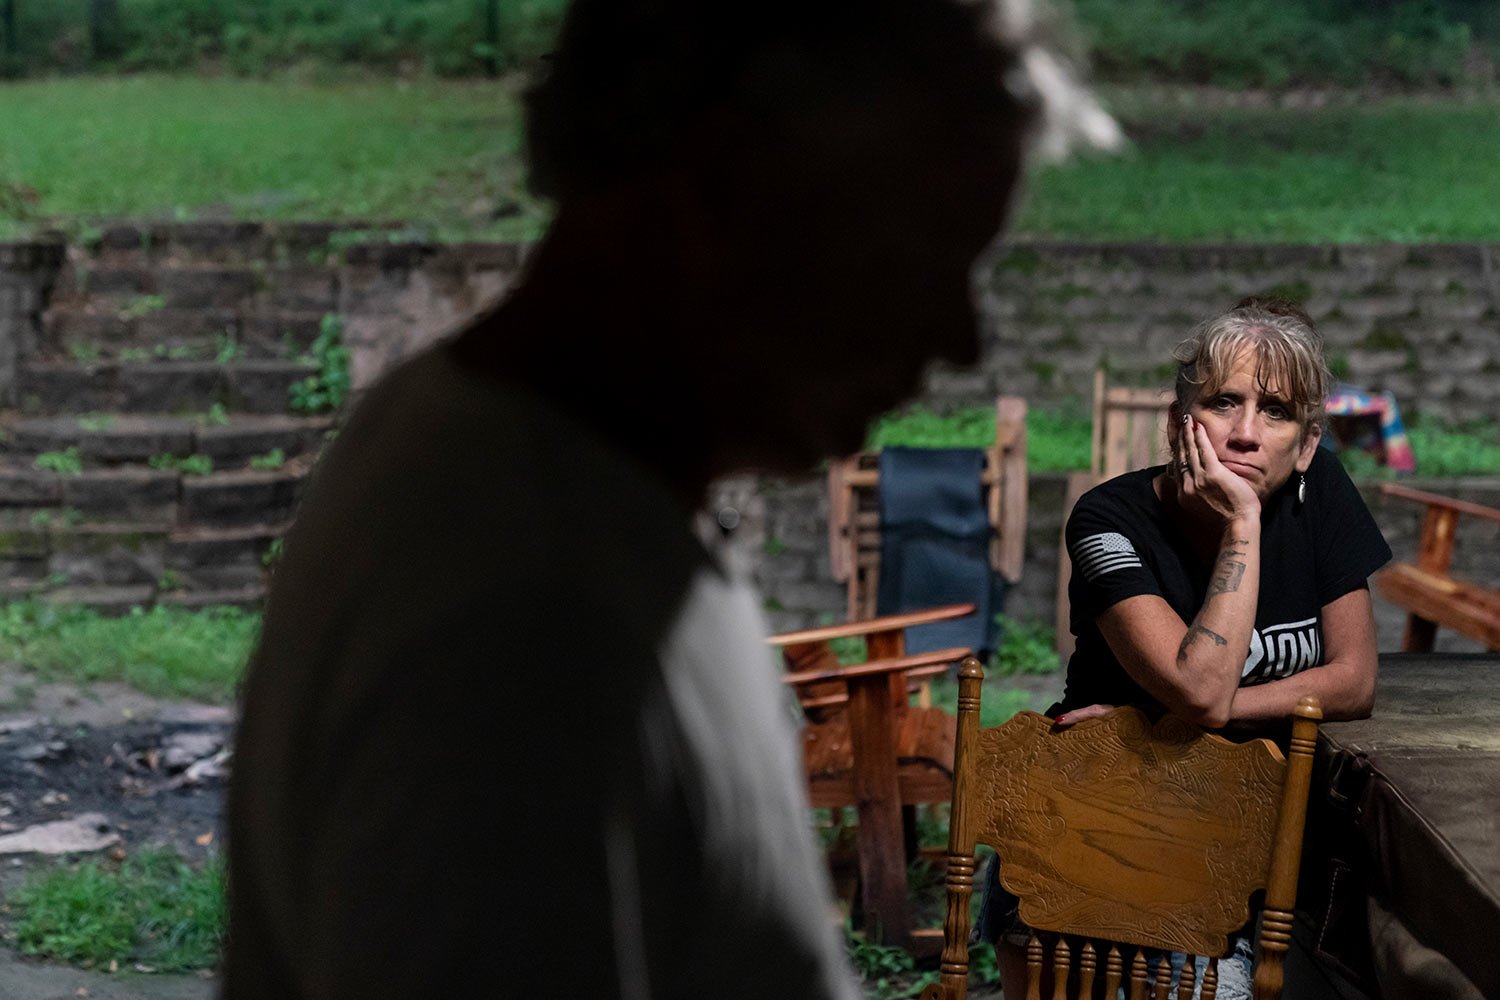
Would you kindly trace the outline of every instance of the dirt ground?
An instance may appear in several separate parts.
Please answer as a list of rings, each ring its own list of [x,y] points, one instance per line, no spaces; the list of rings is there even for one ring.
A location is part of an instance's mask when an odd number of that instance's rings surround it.
[[[123,685],[101,683],[82,688],[69,684],[43,683],[13,665],[0,663],[0,840],[35,826],[94,813],[104,817],[93,831],[119,843],[89,853],[52,856],[33,853],[0,854],[0,998],[14,1000],[211,1000],[217,989],[212,974],[146,974],[127,969],[112,973],[83,970],[22,956],[14,950],[5,898],[31,871],[93,855],[168,845],[190,860],[204,860],[221,848],[226,764],[224,751],[232,736],[233,714],[228,708],[157,700]],[[1016,678],[1017,685],[1032,688],[1033,707],[1041,708],[1054,699],[1061,678]]]
[[[14,950],[5,898],[31,871],[92,855],[168,845],[189,859],[204,860],[220,848],[227,755],[233,714],[226,708],[156,700],[118,684],[95,684],[83,689],[67,684],[44,684],[10,664],[0,664],[0,841],[40,825],[97,813],[103,818],[89,827],[102,840],[119,839],[101,850],[54,856],[34,852],[0,853],[0,931],[7,947],[0,947],[0,996],[12,1000],[208,1000],[216,991],[210,974],[164,975],[126,969],[116,973],[92,972],[21,956]]]

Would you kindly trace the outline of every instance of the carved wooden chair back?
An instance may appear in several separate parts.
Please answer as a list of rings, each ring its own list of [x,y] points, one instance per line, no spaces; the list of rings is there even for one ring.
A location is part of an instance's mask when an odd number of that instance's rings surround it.
[[[879,452],[862,452],[830,463],[828,471],[829,535],[831,573],[835,580],[846,584],[849,620],[874,618],[879,584],[881,545],[879,505]],[[996,441],[988,449],[981,480],[985,502],[993,532],[990,549],[990,565],[1011,583],[1019,582],[1023,563],[1027,502],[1026,402],[1018,397],[1000,396],[996,402]]]
[[[1228,936],[1249,922],[1251,893],[1265,889],[1253,990],[1256,1000],[1279,998],[1290,933],[1313,753],[1321,711],[1314,699],[1304,698],[1294,717],[1289,759],[1266,739],[1237,744],[1169,716],[1152,726],[1144,714],[1129,707],[1057,732],[1046,717],[1023,712],[1004,725],[980,731],[978,723],[982,668],[971,657],[960,669],[959,713],[947,878],[948,900],[940,981],[922,993],[923,1000],[962,1000],[966,996],[969,920],[976,842],[991,845],[998,855],[1001,883],[1020,899],[1020,917],[1036,931],[1028,949],[1028,997],[1038,997],[1044,967],[1051,971],[1057,1000],[1071,982],[1080,997],[1089,997],[1100,979],[1109,998],[1127,981],[1130,1000],[1166,1000],[1172,987],[1171,962],[1159,961],[1153,983],[1147,983],[1149,956],[1164,951],[1209,957],[1201,993],[1206,1000],[1217,993],[1217,959],[1228,951]],[[1182,1000],[1193,998],[1193,962],[1184,962],[1176,987]]]
[[[1102,367],[1094,375],[1091,462],[1089,471],[1073,473],[1067,482],[1063,511],[1063,526],[1077,500],[1087,490],[1111,478],[1167,460],[1166,425],[1168,409],[1173,399],[1170,391],[1107,386]],[[1064,664],[1073,652],[1074,640],[1069,628],[1068,586],[1072,570],[1064,542],[1060,536],[1058,555],[1058,585],[1055,626],[1056,647]]]

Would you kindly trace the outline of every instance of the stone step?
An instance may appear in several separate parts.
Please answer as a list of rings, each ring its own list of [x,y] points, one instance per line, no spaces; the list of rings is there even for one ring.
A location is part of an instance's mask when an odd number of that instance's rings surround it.
[[[44,591],[37,595],[43,602],[61,606],[81,606],[90,608],[105,616],[120,617],[130,613],[133,609],[150,607],[155,601],[156,589],[153,585],[135,585],[131,586],[65,586]]]
[[[110,617],[122,617],[137,608],[146,609],[156,605],[173,606],[196,610],[219,606],[232,606],[255,611],[263,605],[265,593],[264,586],[232,587],[200,591],[161,590],[150,585],[69,585],[42,589],[34,587],[10,587],[9,598],[34,597],[46,603],[58,606],[84,606]]]
[[[287,522],[292,519],[306,481],[305,466],[290,465],[279,471],[237,470],[199,477],[186,477],[182,480],[179,524],[186,528],[209,528],[246,527],[259,524]]]
[[[55,524],[43,527],[19,528],[0,532],[0,566],[8,579],[49,586],[156,586],[162,576],[171,529],[167,525],[127,524]]]
[[[259,413],[288,412],[291,386],[317,370],[315,365],[297,361],[271,360],[245,360],[221,364],[183,361],[123,362],[26,361],[16,366],[16,398],[22,411],[32,414],[126,411],[141,413],[205,413],[216,403],[228,408]]]
[[[159,592],[156,597],[157,604],[195,610],[220,606],[230,606],[248,610],[260,610],[264,604],[266,590],[264,584],[260,585],[187,591],[173,591]]]
[[[98,238],[83,248],[85,260],[118,266],[147,264],[197,262],[233,265],[257,261],[273,261],[284,264],[322,262],[335,253],[339,234],[389,232],[401,229],[401,223],[358,220],[311,222],[250,222],[205,220],[199,221],[109,225],[100,231]]]
[[[164,574],[183,591],[194,592],[262,587],[267,573],[267,563],[275,543],[284,533],[286,526],[257,524],[238,529],[181,529],[173,532],[166,545]]]
[[[40,453],[76,448],[85,464],[146,463],[161,456],[207,455],[217,468],[245,465],[250,459],[279,449],[286,459],[318,450],[333,424],[332,418],[297,416],[285,414],[225,414],[223,423],[213,423],[204,418],[143,414],[100,413],[77,416],[20,417],[9,422],[9,451],[23,463]]]
[[[145,318],[158,311],[226,309],[248,311],[293,310],[325,312],[337,310],[339,294],[337,270],[322,265],[292,264],[280,266],[261,264],[251,267],[227,267],[215,264],[114,266],[103,264],[76,266],[61,283],[53,300],[65,304],[92,305],[102,314],[113,313],[123,318]]]
[[[55,520],[47,523],[12,523],[0,529],[0,571],[11,591],[68,586],[151,586],[156,589],[187,592],[239,590],[263,587],[274,546],[288,525],[255,524],[235,529],[176,528],[164,523],[104,523]]]
[[[0,527],[43,526],[84,521],[109,523],[121,522],[169,525],[177,520],[181,474],[175,471],[135,467],[107,469],[87,469],[71,475],[8,463],[0,465]]]
[[[203,475],[185,475],[172,470],[155,470],[136,466],[111,469],[86,469],[73,475],[7,465],[0,467],[0,530],[65,526],[75,523],[175,525],[196,528],[241,528],[259,524],[279,524],[291,520],[313,460],[311,454],[292,459],[277,470],[234,469]]]
[[[47,574],[50,579],[66,581],[67,586],[159,586],[165,567],[165,555],[171,529],[164,525],[112,524],[80,524],[73,526],[54,526],[47,530],[48,555]]]
[[[210,361],[222,358],[227,351],[235,358],[270,360],[292,358],[306,351],[317,337],[325,311],[284,308],[269,308],[253,311],[220,308],[151,310],[141,313],[95,301],[80,302],[55,299],[43,318],[42,352],[51,360],[98,361],[145,361],[149,360]]]

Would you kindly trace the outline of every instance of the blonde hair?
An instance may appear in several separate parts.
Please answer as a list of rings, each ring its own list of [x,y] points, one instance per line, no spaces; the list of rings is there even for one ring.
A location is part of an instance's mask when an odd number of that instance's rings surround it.
[[[1171,354],[1178,365],[1175,392],[1179,407],[1185,410],[1194,403],[1219,391],[1243,354],[1249,353],[1254,359],[1256,380],[1263,391],[1274,383],[1278,395],[1288,401],[1304,435],[1323,422],[1331,378],[1325,360],[1322,341],[1305,312],[1289,304],[1253,299],[1201,324]]]

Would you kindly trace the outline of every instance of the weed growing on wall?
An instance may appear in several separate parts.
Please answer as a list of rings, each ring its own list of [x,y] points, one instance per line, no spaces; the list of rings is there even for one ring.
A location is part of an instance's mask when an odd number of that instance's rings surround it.
[[[64,475],[78,475],[83,471],[82,459],[77,446],[72,446],[59,451],[48,451],[40,454],[33,460],[33,467],[42,471],[49,471]]]
[[[351,384],[349,368],[350,350],[342,344],[342,320],[335,313],[324,314],[320,326],[320,331],[304,360],[317,365],[319,371],[293,384],[290,390],[290,405],[295,410],[312,413],[336,410],[347,400]]]
[[[272,471],[279,470],[285,463],[285,454],[281,448],[275,448],[264,454],[253,456],[248,460],[250,468],[261,471]]]
[[[1020,620],[1002,614],[995,616],[1001,630],[1001,637],[989,666],[999,677],[1020,674],[1044,674],[1056,672],[1059,668],[1059,658],[1055,648],[1055,634],[1053,628],[1041,622]]]
[[[232,332],[222,332],[215,335],[214,362],[219,365],[227,365],[239,359],[243,354],[243,350],[237,339]]]
[[[194,476],[207,476],[213,472],[213,464],[211,456],[200,454],[180,457],[168,454],[152,455],[147,461],[150,468],[161,471],[175,471],[183,475]]]
[[[165,300],[162,296],[153,294],[143,295],[134,296],[120,311],[118,316],[123,320],[133,320],[143,318],[165,307]]]

